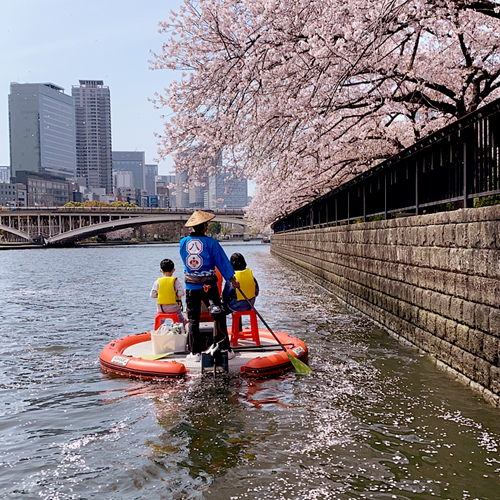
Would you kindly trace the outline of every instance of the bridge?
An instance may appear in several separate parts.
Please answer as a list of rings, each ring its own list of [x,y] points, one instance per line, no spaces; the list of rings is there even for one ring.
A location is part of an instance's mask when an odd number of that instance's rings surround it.
[[[19,241],[46,246],[67,244],[83,239],[112,231],[141,225],[171,222],[185,222],[193,212],[193,209],[173,208],[169,209],[147,208],[97,207],[64,207],[38,208],[22,207],[14,210],[0,211],[0,230]],[[242,209],[220,209],[211,211],[216,215],[215,222],[248,226]]]

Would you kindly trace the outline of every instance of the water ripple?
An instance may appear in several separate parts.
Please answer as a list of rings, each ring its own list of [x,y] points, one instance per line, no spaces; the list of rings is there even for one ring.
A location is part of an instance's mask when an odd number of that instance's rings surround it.
[[[289,373],[270,380],[253,380],[235,377],[155,383],[126,379],[101,373],[98,360],[100,351],[110,340],[150,329],[156,305],[149,297],[150,286],[158,276],[158,264],[163,257],[174,259],[179,277],[181,268],[176,245],[31,250],[0,252],[0,316],[3,338],[0,357],[0,499],[79,499],[294,499],[327,500],[368,499],[425,500],[433,498],[497,500],[500,470],[498,413],[468,389],[441,372],[428,359],[412,349],[400,345],[362,315],[350,311],[321,288],[278,262],[264,245],[227,244],[226,253],[242,252],[258,279],[262,293],[255,304],[273,330],[288,332],[305,340],[310,350],[311,377]]]

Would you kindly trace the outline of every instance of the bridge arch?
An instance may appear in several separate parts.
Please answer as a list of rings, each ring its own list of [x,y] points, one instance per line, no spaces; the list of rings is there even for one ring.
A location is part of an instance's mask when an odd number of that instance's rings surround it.
[[[151,224],[157,224],[171,222],[185,222],[190,216],[180,217],[174,214],[162,218],[155,216],[116,220],[103,223],[93,226],[87,226],[73,230],[51,237],[46,240],[47,245],[61,244],[81,240],[93,236],[131,227],[136,227]],[[238,224],[244,226],[248,225],[246,221],[242,220],[235,221],[235,218],[225,217],[217,217],[217,222],[232,224]]]
[[[189,218],[193,211],[188,209],[139,209],[129,210],[108,208],[99,208],[93,207],[89,209],[58,207],[54,208],[28,208],[11,212],[0,212],[0,229],[17,236],[29,242],[39,242],[45,245],[61,245],[116,230],[144,225],[174,222],[184,222]],[[216,222],[247,226],[248,222],[244,218],[243,211],[237,209],[215,210]]]

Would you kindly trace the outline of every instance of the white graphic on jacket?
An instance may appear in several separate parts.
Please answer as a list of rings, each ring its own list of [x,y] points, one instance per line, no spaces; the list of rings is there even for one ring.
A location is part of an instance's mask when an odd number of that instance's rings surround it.
[[[195,271],[200,269],[203,265],[203,260],[200,254],[203,250],[203,244],[200,240],[196,239],[192,239],[187,243],[186,248],[188,255],[186,259],[186,264],[188,268]]]

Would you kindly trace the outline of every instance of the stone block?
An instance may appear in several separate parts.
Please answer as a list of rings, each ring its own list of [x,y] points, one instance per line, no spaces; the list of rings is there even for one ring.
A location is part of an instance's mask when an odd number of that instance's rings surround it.
[[[474,380],[484,387],[489,389],[490,385],[490,373],[491,363],[490,363],[484,359],[480,358],[476,358],[475,363],[475,368],[476,376]]]
[[[422,334],[422,344],[421,348],[427,352],[433,352],[434,341],[435,337],[427,331],[423,329]]]
[[[496,307],[492,307],[490,310],[489,323],[489,327],[488,332],[493,335],[497,337],[500,337],[500,308]]]
[[[468,244],[469,248],[481,248],[481,233],[480,224],[476,223],[468,223],[467,226],[467,232]]]
[[[470,328],[465,325],[461,324],[457,324],[457,333],[456,340],[455,344],[460,348],[465,350],[469,348],[469,336]]]
[[[464,274],[456,273],[451,277],[452,283],[453,281],[454,288],[452,291],[456,297],[463,299],[467,299],[469,296],[469,277]]]
[[[468,301],[463,301],[463,322],[468,326],[471,328],[475,328],[475,303]]]
[[[423,246],[427,245],[427,231],[426,227],[422,227],[420,226],[414,229],[417,235],[417,241],[416,245],[419,246]]]
[[[459,298],[453,297],[451,297],[450,302],[449,318],[457,322],[461,322],[462,320],[462,314],[463,300]]]
[[[483,355],[482,357],[492,364],[498,364],[498,357],[499,341],[498,337],[493,336],[486,333],[483,340]]]
[[[436,238],[437,226],[433,224],[427,227],[427,244],[430,246],[434,246],[436,242]]]
[[[455,235],[456,229],[456,225],[451,223],[444,226],[444,246],[449,247],[454,247],[455,245],[456,233]]]
[[[429,266],[433,269],[440,269],[440,256],[439,249],[434,246],[430,248],[429,261]]]
[[[444,230],[444,225],[439,224],[435,226],[436,228],[434,235],[435,233],[435,238],[434,245],[438,247],[444,247],[448,245],[445,245]]]
[[[460,258],[459,271],[465,274],[473,274],[475,265],[475,258],[476,250],[461,248],[460,251]]]
[[[427,316],[427,321],[426,330],[431,333],[431,334],[436,335],[436,326],[437,320],[439,316],[435,313],[429,312]]]
[[[428,247],[421,247],[422,252],[421,257],[422,263],[418,265],[424,266],[428,268],[431,268],[431,257],[434,247],[430,246],[426,246]]]
[[[439,301],[440,303],[440,314],[445,317],[450,318],[451,297],[452,296],[448,295],[441,294]]]
[[[450,223],[451,219],[451,217],[450,212],[445,211],[443,212],[439,212],[435,214],[435,220],[436,224],[440,224],[440,225],[444,226]]]
[[[469,330],[469,346],[468,351],[476,356],[481,356],[483,349],[483,345],[485,334],[478,330]]]
[[[435,332],[437,337],[441,339],[445,338],[446,335],[447,319],[439,315],[436,315],[435,322]]]
[[[463,365],[462,373],[472,380],[477,380],[476,369],[476,361],[477,357],[470,353],[465,350],[462,355],[462,359]]]
[[[448,272],[440,270],[435,270],[435,280],[434,289],[442,293],[448,294],[450,287],[449,279],[452,274]]]
[[[432,293],[431,291],[426,289],[426,290],[423,291],[422,300],[422,306],[425,310],[430,311],[431,309],[431,299]]]
[[[492,365],[491,367],[490,365],[490,390],[496,394],[500,394],[500,367]]]
[[[447,319],[446,322],[446,329],[444,338],[447,342],[451,344],[455,344],[457,339],[457,324],[454,320]]]
[[[424,268],[418,268],[418,286],[423,289],[432,290],[435,288],[435,276],[436,272],[434,269]]]
[[[483,248],[489,249],[493,249],[500,248],[496,245],[500,243],[497,239],[500,237],[500,221],[485,221],[481,223],[480,232],[480,236]]]
[[[474,252],[473,256],[474,260],[473,262],[474,266],[474,273],[479,276],[488,277],[486,276],[491,276],[492,266],[492,259],[493,255],[491,250],[478,249]]]
[[[455,246],[459,248],[468,248],[469,246],[468,235],[468,225],[466,224],[460,223],[456,225],[455,232]]]
[[[476,328],[485,332],[489,332],[489,322],[490,310],[491,308],[482,304],[476,304],[475,309],[475,324]]]
[[[500,251],[496,249],[494,250],[489,250],[488,257],[488,277],[496,279],[500,279]]]
[[[431,291],[430,306],[430,311],[435,313],[437,314],[441,314],[441,300],[443,296],[443,295],[437,292]]]
[[[463,357],[465,351],[457,346],[452,346],[451,351],[451,366],[456,370],[461,373],[463,373],[463,368],[464,364]]]

